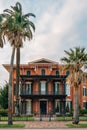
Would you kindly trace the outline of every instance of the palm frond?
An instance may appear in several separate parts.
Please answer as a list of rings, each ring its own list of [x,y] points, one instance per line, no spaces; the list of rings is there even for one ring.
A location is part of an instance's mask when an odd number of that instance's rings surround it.
[[[29,13],[22,16],[25,18],[30,17],[31,16],[36,17],[33,13]]]

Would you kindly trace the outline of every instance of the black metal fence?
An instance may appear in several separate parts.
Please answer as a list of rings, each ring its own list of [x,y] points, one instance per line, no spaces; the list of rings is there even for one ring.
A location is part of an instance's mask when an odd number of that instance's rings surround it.
[[[68,115],[62,115],[64,114],[60,115],[50,115],[49,113],[48,117],[47,115],[45,119],[45,116],[41,115],[37,116],[39,117],[33,116],[27,116],[29,115],[25,116],[13,116],[12,119],[14,121],[35,121],[37,119],[40,121],[42,121],[46,119],[48,119],[48,121],[72,121],[72,116]],[[81,121],[87,121],[87,115],[82,115],[84,116],[80,116],[79,119]],[[0,121],[8,121],[8,117],[6,116],[0,116]]]

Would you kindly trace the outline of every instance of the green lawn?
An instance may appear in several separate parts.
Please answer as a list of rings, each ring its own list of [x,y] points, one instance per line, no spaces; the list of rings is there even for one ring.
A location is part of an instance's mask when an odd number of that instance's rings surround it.
[[[87,128],[87,124],[68,124],[66,125],[70,128]]]
[[[24,128],[26,126],[23,124],[15,124],[11,125],[5,124],[0,124],[0,128]]]

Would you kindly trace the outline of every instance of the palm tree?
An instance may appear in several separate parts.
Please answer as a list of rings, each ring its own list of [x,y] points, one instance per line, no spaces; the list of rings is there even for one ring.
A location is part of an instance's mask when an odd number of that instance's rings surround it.
[[[33,23],[29,20],[30,15],[31,16],[35,17],[35,15],[31,13],[26,14],[24,15],[22,11],[22,7],[20,3],[18,1],[15,6],[11,6],[11,10],[9,9],[4,10],[4,13],[2,15],[5,20],[4,21],[3,26],[4,30],[4,34],[7,38],[12,46],[16,49],[16,105],[18,112],[18,116],[19,114],[19,80],[20,70],[19,72],[20,68],[19,70],[20,64],[20,47],[24,46],[23,45],[23,41],[27,40],[25,39],[31,40],[33,37],[32,31],[35,31],[35,27]],[[11,90],[12,82],[11,78],[12,78],[12,75],[9,76],[11,76],[9,83],[11,83],[11,87],[9,84],[10,90]],[[8,124],[13,124],[12,123],[12,120],[10,116],[10,123],[9,122],[8,120]],[[10,92],[9,90],[9,95],[13,96],[11,94],[11,91]],[[11,103],[9,107],[12,107],[12,105]],[[11,111],[9,111],[9,115],[11,115],[11,113],[10,113]],[[13,60],[11,63],[12,66],[13,62]],[[9,96],[9,100],[11,99],[12,100]],[[9,101],[10,102],[12,103],[12,101]],[[14,68],[12,67],[11,67],[12,69]],[[9,72],[12,73],[12,72],[13,71]]]
[[[77,48],[71,49],[68,51],[63,51],[66,53],[66,57],[61,58],[61,61],[64,61],[66,64],[66,70],[67,68],[70,72],[70,76],[69,76],[71,84],[74,86],[75,95],[74,96],[74,109],[73,118],[73,122],[74,124],[78,124],[79,122],[79,98],[78,91],[80,84],[81,86],[82,78],[83,74],[81,70],[82,65],[87,61],[87,55],[85,51],[85,48],[75,47]]]
[[[3,35],[2,22],[3,20],[1,14],[0,16],[0,47],[3,48],[4,39]]]

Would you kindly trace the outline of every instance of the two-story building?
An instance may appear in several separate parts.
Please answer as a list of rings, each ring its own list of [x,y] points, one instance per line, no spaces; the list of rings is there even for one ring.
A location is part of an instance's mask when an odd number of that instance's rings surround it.
[[[39,114],[46,115],[52,112],[55,114],[62,114],[69,113],[73,107],[74,91],[74,87],[70,85],[68,78],[68,74],[60,69],[62,65],[61,65],[57,62],[50,60],[42,58],[42,59],[37,60],[30,62],[27,64],[21,64],[20,67],[20,76],[19,95],[19,101],[20,113],[23,114],[30,114],[35,113],[39,115]],[[87,85],[86,83],[84,84],[83,82],[83,87],[79,89],[80,98],[79,99],[79,103],[81,108],[85,107],[87,110],[87,97],[86,93],[87,89]],[[16,99],[16,67],[15,64],[13,69],[12,86],[12,99],[13,113],[16,113],[15,105]],[[10,65],[5,64],[4,66],[9,73],[10,71]]]

